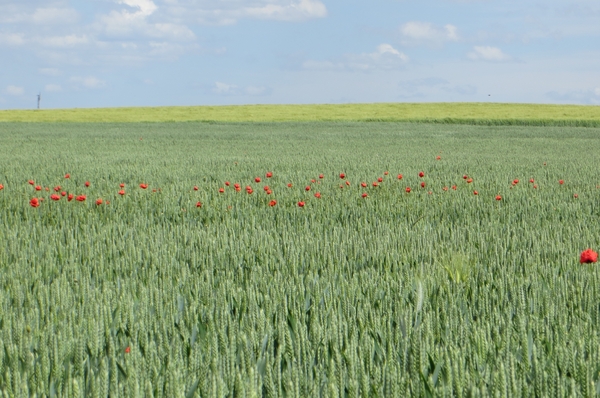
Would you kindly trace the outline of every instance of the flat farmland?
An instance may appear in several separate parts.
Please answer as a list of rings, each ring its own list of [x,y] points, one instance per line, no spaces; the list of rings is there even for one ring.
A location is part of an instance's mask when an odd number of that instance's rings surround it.
[[[598,391],[600,364],[600,271],[597,263],[579,263],[583,250],[600,248],[600,129],[591,127],[479,126],[450,124],[357,122],[213,123],[5,123],[0,125],[0,388],[7,396],[146,396],[163,397],[248,396],[594,396]]]

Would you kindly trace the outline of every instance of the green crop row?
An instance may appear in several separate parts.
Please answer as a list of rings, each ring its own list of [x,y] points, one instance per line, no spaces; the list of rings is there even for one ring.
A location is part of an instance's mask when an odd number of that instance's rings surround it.
[[[597,264],[579,264],[579,255],[585,248],[600,249],[600,173],[593,156],[600,148],[599,128],[440,125],[387,123],[111,124],[36,124],[0,123],[0,185],[0,319],[0,391],[7,396],[301,397],[446,396],[595,396],[600,382],[600,271]],[[87,196],[86,202],[48,199],[55,185],[66,191]],[[28,204],[32,196],[46,199],[35,209]],[[36,191],[30,180],[51,191]],[[126,195],[117,194],[123,182]],[[96,205],[96,197],[110,202]],[[231,186],[240,182],[240,193]]]

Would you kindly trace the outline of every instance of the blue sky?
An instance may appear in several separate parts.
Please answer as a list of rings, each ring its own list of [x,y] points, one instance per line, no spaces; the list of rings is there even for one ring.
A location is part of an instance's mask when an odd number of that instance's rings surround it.
[[[600,0],[412,0],[76,0],[0,0],[0,109],[35,108],[39,91],[42,95],[41,108],[292,103],[436,102],[456,101],[591,104],[600,105]]]

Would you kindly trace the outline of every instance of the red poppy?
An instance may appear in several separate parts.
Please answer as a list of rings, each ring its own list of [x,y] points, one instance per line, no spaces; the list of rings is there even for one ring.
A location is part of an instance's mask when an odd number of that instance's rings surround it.
[[[581,264],[586,263],[596,263],[598,259],[598,254],[590,248],[588,248],[581,253],[580,258],[580,262]]]
[[[457,186],[455,185],[454,184],[451,188],[454,190],[457,190]]]
[[[463,177],[462,178],[466,180],[467,178],[468,180],[468,176],[467,175],[463,175]]]
[[[361,187],[366,188],[367,186],[368,185],[364,182],[361,182]]]
[[[268,195],[272,194],[272,191],[271,190],[267,190],[266,193]]]
[[[380,177],[376,180],[378,180],[378,182],[383,182],[383,178]]]
[[[38,207],[40,203],[38,202],[40,201],[36,198],[32,198],[29,203],[31,207],[35,207],[34,208]]]
[[[346,180],[345,183],[347,186],[350,186],[350,181]]]
[[[62,195],[63,197],[67,195],[67,192],[66,191],[62,191],[61,193],[61,197]]]
[[[73,197],[74,199],[74,194],[69,194],[68,196],[68,200],[69,202],[72,201]]]
[[[88,181],[86,181],[84,185],[87,187],[91,186],[90,185],[90,182]]]
[[[224,193],[224,188],[219,188],[219,193]]]
[[[65,174],[64,178],[67,179],[71,178],[70,177],[70,174],[68,173],[66,174]]]
[[[142,183],[138,186],[142,189],[147,189],[148,185],[144,183]]]
[[[287,186],[289,188],[291,188],[293,186],[292,183],[288,183]]]
[[[42,189],[42,187],[38,185],[33,188],[37,191],[41,191]]]
[[[118,185],[121,187],[119,188],[123,188],[126,186],[124,185],[126,184],[122,183]]]
[[[263,190],[264,188],[264,191],[268,191],[270,189],[269,186],[264,186]]]
[[[121,190],[117,193],[122,196],[125,195],[125,191],[123,190]]]
[[[130,346],[127,346],[125,349],[125,353],[128,353],[126,354],[130,353],[131,349]]]
[[[535,185],[533,187],[534,189],[538,189],[536,188],[539,186]]]
[[[502,197],[499,195],[498,194],[495,198],[495,200],[500,201],[502,200]]]
[[[532,177],[529,181],[530,183],[534,183],[534,179]]]
[[[317,192],[313,195],[317,198],[320,199],[321,197],[321,196],[320,192]]]
[[[267,178],[271,178],[272,176],[272,172],[267,172],[266,175]]]
[[[439,156],[436,156],[436,160],[441,160],[441,156],[437,155]]]
[[[248,191],[247,189],[247,194],[252,194],[253,192],[252,188],[251,190],[250,188]]]
[[[363,197],[361,198],[365,198],[369,196],[368,195],[367,193],[363,193],[361,196]]]
[[[239,187],[235,187],[235,189],[238,193],[239,192],[241,191],[241,187],[237,186]]]
[[[198,187],[196,186],[194,186],[193,189],[194,191],[198,191]]]
[[[56,201],[60,200],[60,196],[57,194],[52,194],[51,196],[50,194],[50,199],[54,201]]]
[[[304,201],[299,201],[298,204],[299,207],[304,207],[305,203]]]
[[[344,185],[341,185],[339,186],[341,190],[342,189],[344,188]]]
[[[340,175],[339,175],[341,179],[344,179],[345,177],[345,173],[340,173]]]
[[[473,191],[474,196],[475,195],[478,195],[478,191],[474,190],[476,191]]]
[[[564,180],[560,179],[562,180],[559,180],[559,184],[562,185],[564,184]]]
[[[202,207],[202,203],[198,201],[196,204],[197,209],[198,208]]]
[[[49,191],[49,188],[47,187],[43,188],[46,190],[44,191]]]
[[[311,183],[316,183],[316,180],[315,179],[311,179]]]
[[[378,185],[378,183],[377,182],[373,182],[372,185],[373,187],[377,187]]]
[[[423,178],[425,174],[422,170],[418,175],[419,175],[419,177]]]
[[[103,202],[104,201],[100,198],[98,198],[95,203],[96,203],[97,206],[101,205]]]
[[[398,174],[397,178],[398,180],[402,180],[403,176],[402,174]]]
[[[471,182],[472,184],[473,180],[474,179],[470,178],[469,179],[468,178],[466,182],[470,184]]]
[[[225,181],[225,185],[228,186],[230,186],[230,182],[229,181]]]
[[[422,182],[420,183],[422,184],[420,184],[422,188],[425,188],[426,184],[424,181]]]
[[[4,189],[4,187],[1,183],[0,186],[0,190]]]
[[[514,179],[513,181],[513,185],[515,185],[519,183],[519,180],[518,179]]]
[[[256,183],[260,183],[261,182],[261,178],[259,177],[255,177],[255,179],[254,179]]]
[[[447,188],[446,186],[442,188],[444,190],[442,191],[447,191],[448,190],[448,186]]]
[[[385,171],[384,174],[385,175],[387,176],[389,173],[388,171]]]
[[[75,198],[75,199],[80,202],[82,202],[86,200],[86,196],[84,195],[80,195]]]
[[[311,187],[310,186],[306,186],[305,189],[306,191],[310,191]]]
[[[239,183],[235,183],[234,186],[236,188],[240,188],[240,184]]]
[[[277,203],[275,200],[271,200],[269,203],[269,205],[270,207],[274,207]]]
[[[56,186],[55,188],[54,186],[54,191],[57,192],[58,192],[62,189],[61,188],[60,186]]]
[[[406,187],[405,189],[406,193],[410,193],[411,192],[411,188],[410,187]]]
[[[573,196],[574,198],[578,198],[578,194],[576,192]]]
[[[31,185],[34,185],[36,183],[32,180],[30,180],[27,182]]]
[[[324,177],[324,175],[323,174],[319,174],[319,179],[323,179]]]

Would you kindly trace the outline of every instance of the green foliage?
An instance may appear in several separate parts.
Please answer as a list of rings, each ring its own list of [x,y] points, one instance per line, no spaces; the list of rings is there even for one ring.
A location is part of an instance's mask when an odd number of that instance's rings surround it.
[[[589,247],[599,249],[600,175],[594,156],[600,149],[600,130],[594,128],[467,126],[387,123],[161,124],[46,124],[0,123],[0,182],[4,187],[0,192],[0,391],[7,396],[292,397],[315,396],[591,396],[598,393],[600,368],[599,311],[600,271],[597,264],[579,264],[579,252]],[[67,192],[87,195],[86,202],[50,201],[53,186]],[[242,184],[242,193],[230,187],[219,193],[225,181]],[[46,198],[37,209],[28,205],[33,196]],[[35,192],[28,179],[51,190]],[[351,186],[341,183],[339,172],[344,172]],[[118,195],[120,182],[125,184],[126,196]],[[243,191],[246,185],[254,187],[252,196]],[[378,176],[384,180],[378,187],[371,186]],[[262,189],[266,183],[273,189],[270,196]],[[97,197],[111,202],[95,206]]]

